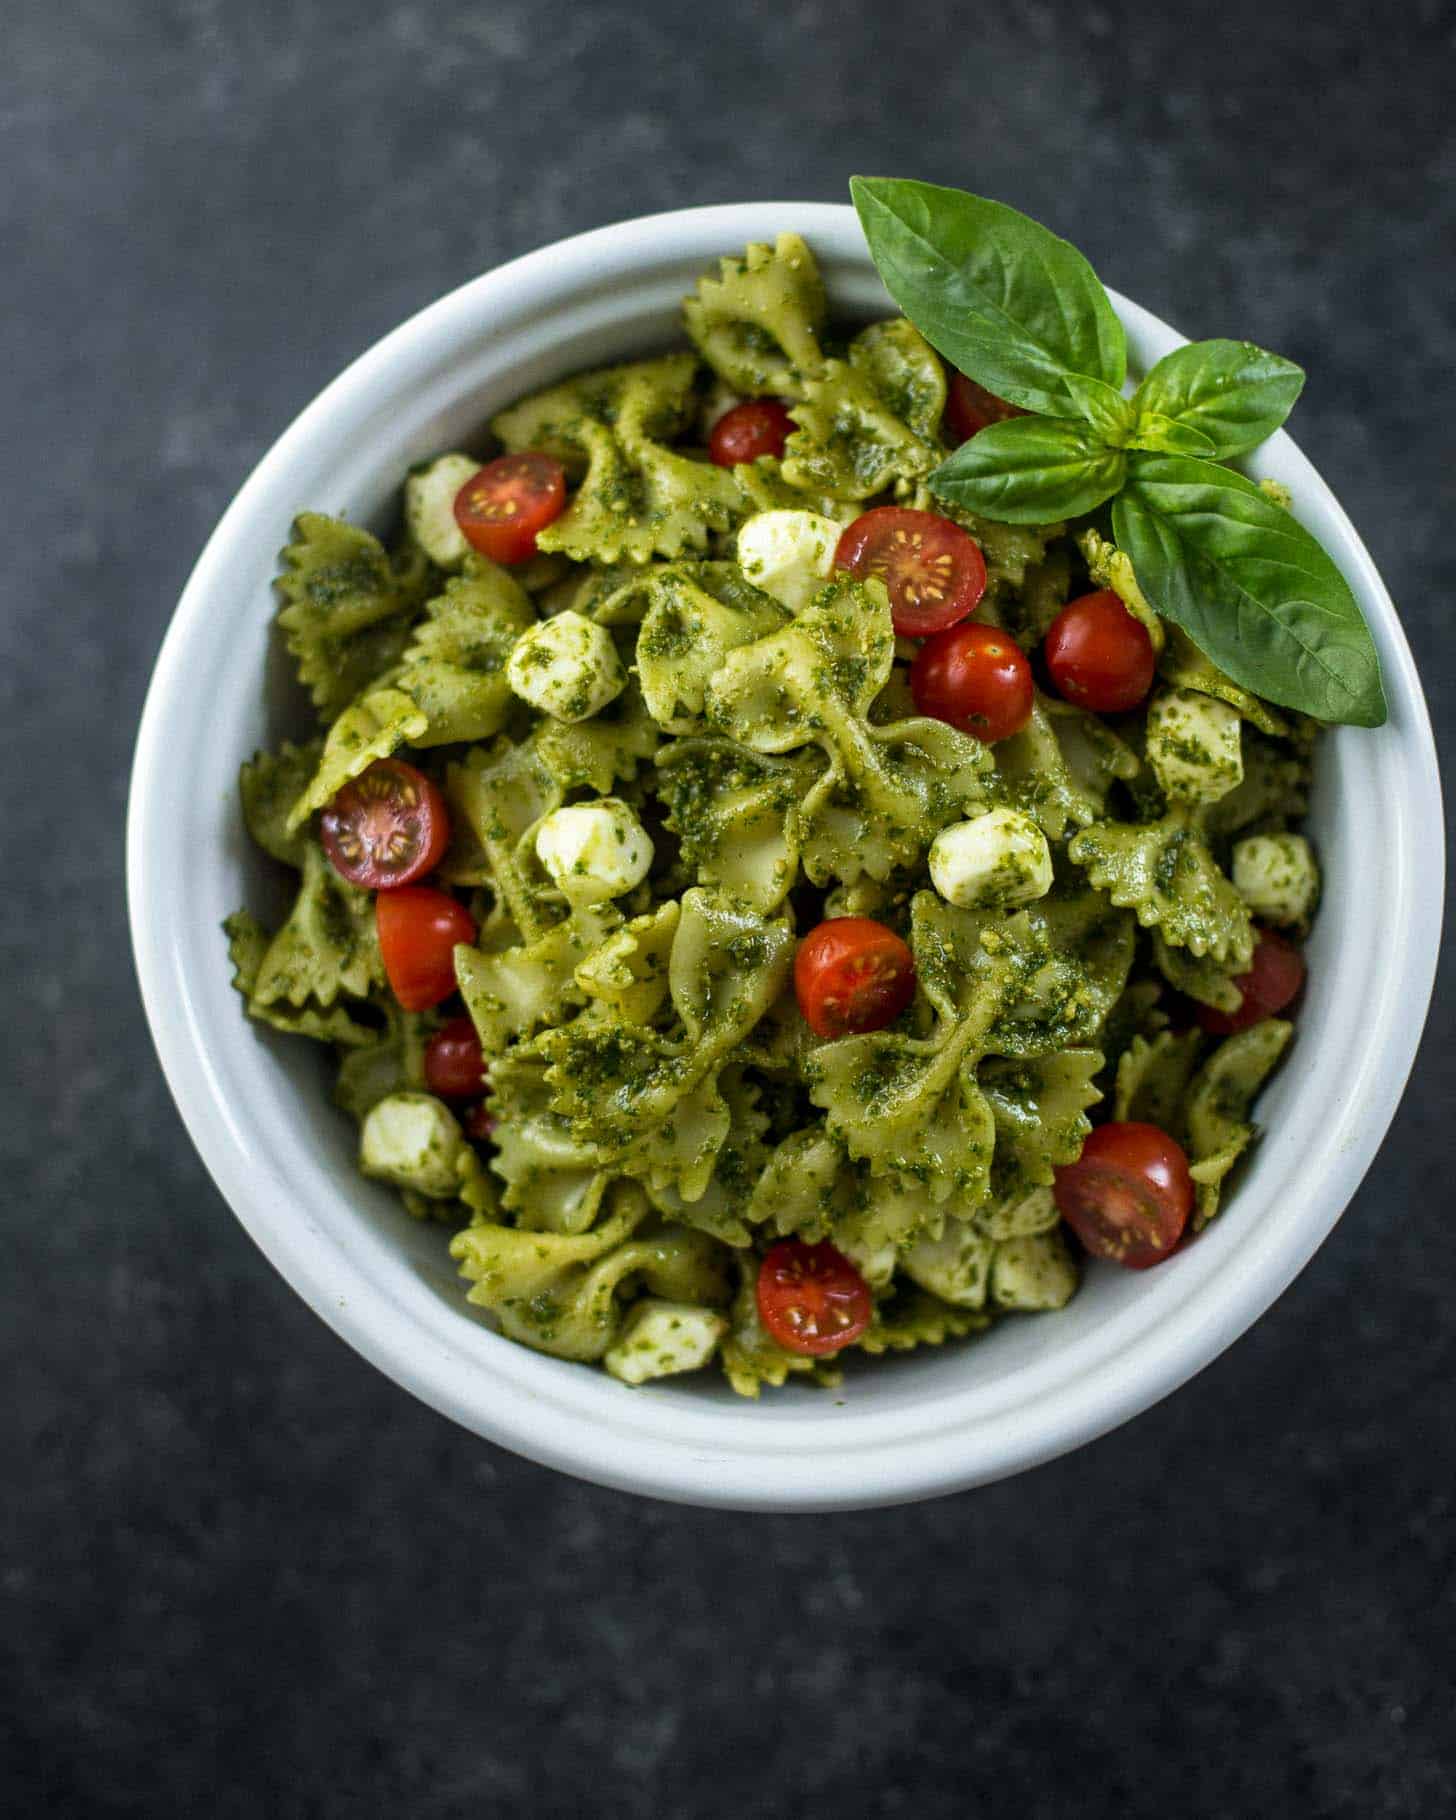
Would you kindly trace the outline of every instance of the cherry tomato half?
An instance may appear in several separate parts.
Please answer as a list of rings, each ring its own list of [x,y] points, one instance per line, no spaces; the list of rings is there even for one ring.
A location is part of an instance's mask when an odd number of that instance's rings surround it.
[[[793,1239],[774,1244],[762,1259],[757,1284],[757,1306],[764,1326],[776,1344],[797,1354],[818,1356],[835,1353],[854,1341],[868,1328],[873,1316],[873,1300],[863,1278],[853,1264],[828,1241],[812,1244]]]
[[[434,1032],[427,1044],[424,1055],[424,1070],[426,1085],[429,1091],[444,1099],[476,1099],[483,1090],[484,1062],[480,1040],[470,1017],[463,1015],[451,1019]]]
[[[1055,1171],[1054,1198],[1059,1212],[1089,1252],[1132,1269],[1145,1269],[1163,1260],[1179,1242],[1194,1204],[1194,1187],[1183,1148],[1157,1126],[1139,1122],[1113,1122],[1093,1129],[1077,1161]]]
[[[322,847],[335,871],[350,883],[368,889],[385,890],[405,886],[434,869],[443,855],[450,836],[449,818],[441,792],[427,776],[404,761],[384,757],[342,787],[321,814]]]
[[[1098,713],[1128,712],[1144,700],[1153,682],[1156,657],[1148,630],[1110,589],[1075,598],[1059,613],[1044,637],[1043,652],[1052,681],[1062,698]]]
[[[1250,969],[1234,981],[1243,996],[1238,1011],[1227,1014],[1207,1005],[1198,1007],[1198,1020],[1203,1030],[1216,1035],[1233,1034],[1285,1009],[1300,991],[1306,976],[1306,967],[1299,949],[1271,929],[1259,929]]]
[[[962,443],[993,423],[1024,414],[1021,408],[1008,403],[958,371],[951,371],[943,422],[949,439]]]
[[[559,461],[542,453],[530,451],[501,456],[485,464],[460,490],[455,499],[454,516],[461,531],[475,549],[496,561],[507,565],[524,561],[536,552],[538,533],[560,516],[565,506],[565,472]]]
[[[800,1011],[816,1035],[828,1039],[875,1031],[892,1023],[912,1000],[915,988],[915,963],[908,945],[892,930],[869,918],[845,917],[822,921],[800,942],[795,961],[795,989]]]
[[[845,528],[835,552],[835,566],[861,577],[876,576],[885,582],[889,593],[895,633],[919,638],[942,630],[969,616],[979,602],[986,587],[987,572],[981,549],[966,532],[943,516],[907,508],[884,506],[868,510]]]
[[[910,668],[909,682],[918,713],[947,722],[989,744],[1021,731],[1031,716],[1034,690],[1030,663],[1015,641],[1003,630],[975,621],[967,621],[930,636],[921,647]]]
[[[464,905],[444,891],[425,886],[409,886],[377,894],[376,925],[385,972],[398,1003],[408,1011],[424,1010],[444,1000],[457,988],[452,951],[457,944],[475,942],[476,924]]]
[[[764,455],[781,457],[787,440],[796,427],[786,407],[777,400],[756,398],[732,407],[717,420],[710,433],[708,447],[711,460],[718,465],[728,467],[753,461]]]

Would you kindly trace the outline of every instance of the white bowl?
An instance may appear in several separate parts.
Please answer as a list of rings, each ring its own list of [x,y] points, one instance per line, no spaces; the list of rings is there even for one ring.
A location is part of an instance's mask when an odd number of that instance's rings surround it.
[[[579,369],[680,341],[678,302],[716,257],[793,227],[815,248],[837,311],[852,318],[890,312],[850,207],[785,203],[691,209],[618,224],[547,247],[459,288],[380,341],[319,396],[266,455],[227,511],[193,571],[165,640],[145,706],[132,778],[127,861],[133,937],[146,1010],[173,1095],[205,1163],[245,1227],[297,1292],[357,1350],[430,1405],[500,1445],[593,1481],[683,1502],[770,1510],[846,1508],[921,1498],[994,1480],[1060,1454],[1144,1410],[1213,1359],[1269,1306],[1316,1250],[1356,1190],[1388,1128],[1414,1057],[1437,957],[1443,884],[1443,825],[1433,739],[1412,659],[1387,592],[1342,509],[1288,436],[1275,435],[1251,466],[1290,485],[1298,514],[1342,566],[1376,634],[1390,700],[1390,722],[1377,732],[1341,729],[1324,742],[1311,821],[1327,877],[1295,1048],[1259,1105],[1263,1135],[1218,1221],[1189,1249],[1147,1275],[1096,1265],[1065,1313],[1005,1320],[983,1339],[897,1359],[854,1362],[837,1394],[793,1386],[746,1404],[709,1375],[630,1390],[594,1368],[547,1358],[498,1337],[467,1304],[440,1231],[411,1223],[390,1193],[356,1174],[354,1127],[329,1104],[322,1053],[246,1022],[232,987],[219,922],[241,903],[260,907],[278,888],[240,826],[235,781],[240,760],[299,725],[297,697],[270,641],[271,579],[293,515],[304,507],[375,522],[389,515],[407,464],[477,433],[487,415],[531,389]],[[1141,308],[1113,294],[1139,371],[1184,339]]]

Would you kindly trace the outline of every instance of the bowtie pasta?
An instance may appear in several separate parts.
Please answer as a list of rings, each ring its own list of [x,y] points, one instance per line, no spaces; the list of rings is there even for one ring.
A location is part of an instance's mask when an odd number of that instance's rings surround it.
[[[1254,1132],[1249,1108],[1283,1050],[1319,875],[1301,820],[1316,727],[1242,690],[1151,608],[1102,521],[1015,527],[977,519],[937,501],[926,481],[957,440],[956,376],[907,321],[835,324],[809,247],[790,232],[707,275],[684,307],[689,349],[570,377],[495,416],[493,460],[451,449],[404,478],[400,540],[304,512],[281,559],[279,629],[319,728],[242,767],[242,815],[252,839],[294,879],[292,908],[273,930],[242,910],[227,925],[235,984],[253,1020],[333,1050],[338,1106],[360,1126],[360,1169],[398,1188],[408,1214],[444,1224],[469,1296],[511,1340],[639,1382],[716,1363],[742,1395],[797,1377],[834,1384],[846,1357],[946,1344],[1011,1313],[1060,1309],[1092,1255],[1146,1268],[1211,1219]]]

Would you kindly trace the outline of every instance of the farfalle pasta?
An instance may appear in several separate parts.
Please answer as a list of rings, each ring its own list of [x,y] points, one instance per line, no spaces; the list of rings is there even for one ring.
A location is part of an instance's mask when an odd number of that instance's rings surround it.
[[[907,320],[836,326],[810,248],[793,232],[722,262],[684,305],[690,349],[573,376],[495,415],[493,460],[448,450],[410,474],[400,541],[304,512],[280,558],[278,630],[321,727],[243,766],[240,809],[249,836],[291,882],[291,906],[272,929],[246,910],[226,925],[235,986],[257,1024],[333,1050],[336,1105],[359,1125],[361,1170],[399,1190],[407,1214],[444,1223],[469,1297],[509,1339],[636,1384],[717,1363],[736,1392],[836,1381],[846,1359],[956,1343],[1009,1315],[1053,1312],[1074,1293],[1088,1253],[1143,1267],[1213,1218],[1255,1133],[1251,1105],[1291,1038],[1286,1006],[1319,875],[1301,836],[1316,725],[1235,683],[1148,601],[1105,516],[1042,525],[997,523],[935,494],[935,472],[966,434],[965,382]],[[1130,1130],[1172,1147],[1183,1173],[1176,1231],[1138,1203],[1136,1171],[1113,1141]],[[736,425],[731,462],[702,446],[727,413]],[[1132,1185],[1125,1230],[1097,1180]]]

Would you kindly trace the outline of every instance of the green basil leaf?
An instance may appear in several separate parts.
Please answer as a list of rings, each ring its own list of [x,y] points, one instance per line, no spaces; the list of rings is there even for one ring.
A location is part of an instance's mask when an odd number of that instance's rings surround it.
[[[1134,398],[1142,420],[1132,442],[1133,447],[1191,453],[1207,453],[1222,460],[1249,451],[1283,424],[1299,395],[1306,376],[1297,365],[1246,342],[1223,339],[1189,343],[1164,357],[1150,371]],[[1187,446],[1178,450],[1166,429],[1167,421],[1194,430],[1212,445],[1206,451]]]
[[[1189,423],[1157,413],[1135,412],[1135,428],[1129,445],[1141,450],[1213,458],[1215,453],[1214,441],[1206,434]]]
[[[1349,585],[1331,558],[1288,511],[1272,502],[1253,481],[1210,462],[1179,456],[1134,454],[1128,458],[1128,482],[1113,504],[1113,537],[1132,562],[1139,586],[1158,611],[1185,630],[1200,650],[1236,682],[1271,702],[1328,721],[1376,727],[1387,718],[1378,655]]]
[[[1079,408],[1079,413],[1100,440],[1112,448],[1126,447],[1138,424],[1138,411],[1133,401],[1102,381],[1079,375],[1069,375],[1065,382],[1067,391]]]
[[[1066,386],[1068,375],[1083,375],[1119,390],[1127,373],[1125,333],[1099,280],[1081,253],[1043,226],[1010,207],[954,189],[905,180],[854,177],[850,187],[871,254],[887,289],[901,310],[946,359],[996,395],[1029,410],[1060,418],[1081,416],[1083,408]]]
[[[1123,483],[1127,460],[1121,450],[1108,448],[1088,426],[1027,415],[993,424],[974,435],[928,477],[930,492],[982,517],[1006,523],[1045,524],[1090,512],[1113,495]]]

